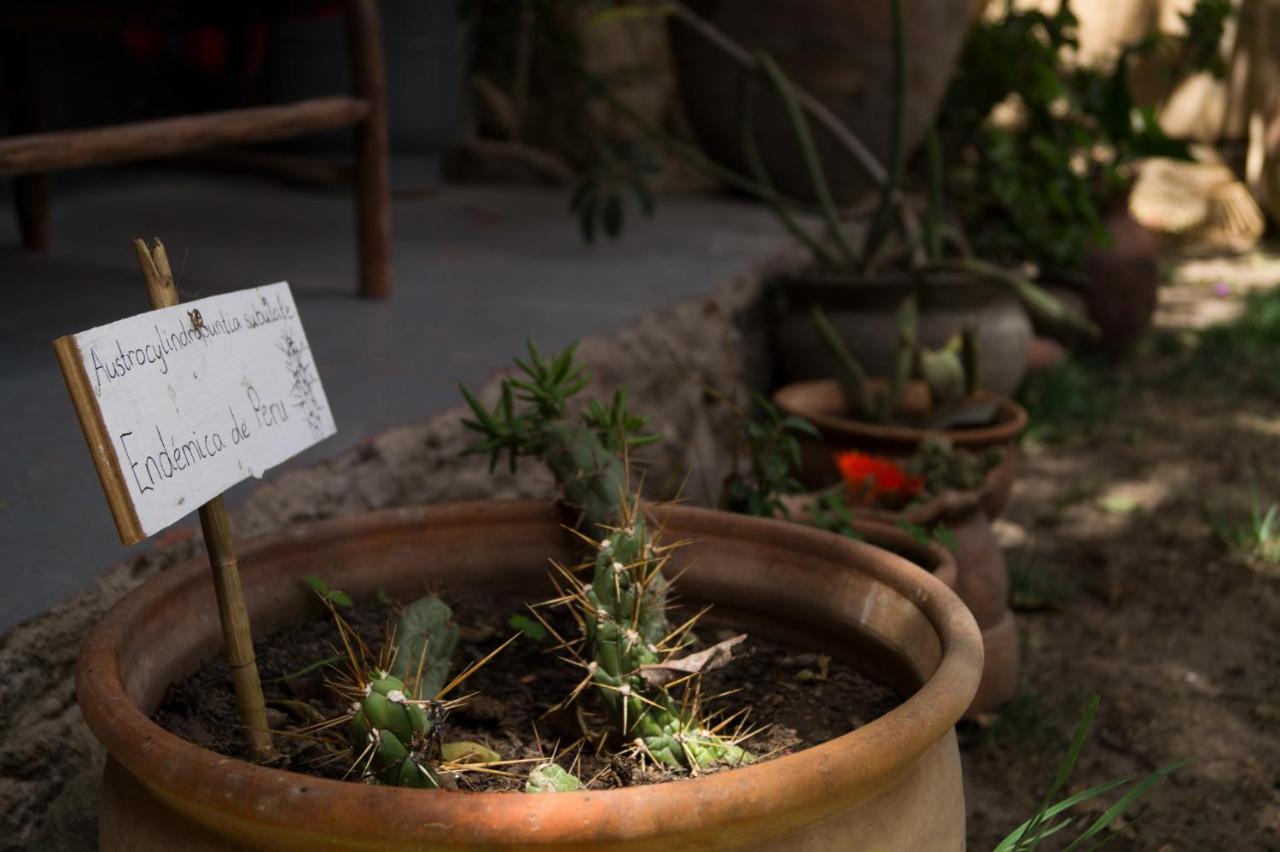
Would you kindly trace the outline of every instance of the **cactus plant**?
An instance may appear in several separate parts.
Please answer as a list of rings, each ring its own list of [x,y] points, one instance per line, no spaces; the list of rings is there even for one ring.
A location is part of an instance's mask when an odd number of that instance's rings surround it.
[[[443,783],[431,764],[440,758],[440,730],[445,714],[442,703],[433,701],[422,703],[414,701],[406,692],[404,681],[385,672],[378,672],[378,677],[366,684],[364,696],[352,705],[352,713],[348,726],[353,745],[361,755],[356,762],[364,776],[386,785],[438,789]]]
[[[529,774],[526,784],[525,791],[529,793],[545,793],[572,792],[581,788],[582,783],[579,778],[555,763],[549,762],[535,767]]]
[[[489,452],[491,469],[505,450],[514,471],[518,456],[540,457],[553,473],[565,503],[579,511],[579,534],[594,547],[591,582],[580,581],[571,570],[558,566],[563,593],[551,603],[572,605],[584,632],[580,642],[561,642],[587,674],[566,701],[576,699],[589,685],[596,689],[609,713],[613,733],[641,756],[670,767],[696,770],[718,761],[739,762],[751,759],[733,735],[720,735],[726,723],[712,730],[703,724],[697,690],[698,670],[684,677],[684,700],[677,701],[657,671],[679,663],[673,658],[684,647],[692,621],[672,631],[668,629],[667,606],[668,582],[662,572],[670,553],[641,516],[638,497],[632,498],[625,455],[629,448],[657,440],[641,433],[646,419],[627,412],[625,391],[619,390],[608,407],[592,401],[580,419],[569,418],[566,401],[589,383],[584,371],[573,363],[574,345],[548,360],[529,342],[529,361],[515,360],[524,377],[504,379],[496,409],[488,412],[464,386],[461,390],[476,418],[463,422],[483,436],[465,452]],[[516,411],[516,397],[525,405]]]
[[[435,696],[442,690],[448,677],[452,656],[458,640],[458,627],[453,623],[452,610],[437,596],[429,595],[415,601],[404,608],[398,620],[394,636],[397,649],[390,668],[390,674],[402,681],[413,682],[415,695]]]
[[[641,434],[647,419],[627,412],[625,390],[617,391],[608,407],[594,400],[579,419],[571,419],[567,412],[567,401],[589,384],[589,377],[573,360],[576,342],[551,359],[544,358],[531,340],[526,343],[530,360],[514,359],[525,378],[508,377],[502,381],[501,398],[490,413],[464,385],[459,388],[476,418],[462,422],[485,437],[466,449],[463,454],[488,452],[492,471],[504,451],[508,454],[510,471],[515,472],[518,456],[530,456],[542,459],[556,479],[564,502],[580,513],[579,528],[589,532],[617,522],[627,494],[625,467],[621,456],[629,449],[657,441],[659,436]],[[521,411],[515,412],[516,399],[526,404]]]
[[[506,647],[515,635],[446,683],[458,636],[450,607],[433,594],[404,606],[397,625],[376,656],[334,605],[336,596],[351,601],[344,593],[329,590],[320,580],[307,580],[331,614],[343,654],[324,663],[342,662],[325,682],[348,709],[344,715],[316,723],[299,733],[341,749],[341,738],[334,740],[332,730],[345,725],[346,739],[355,757],[348,772],[374,784],[434,789],[451,785],[450,773],[499,762],[498,755],[474,742],[445,743],[442,739],[449,711],[462,702],[444,698]]]
[[[976,345],[976,329],[966,325],[941,349],[928,349],[919,342],[916,297],[913,292],[903,299],[896,311],[898,345],[893,372],[884,391],[874,395],[864,370],[844,345],[818,304],[811,306],[811,316],[818,333],[836,360],[839,381],[851,414],[877,422],[886,423],[905,418],[904,399],[909,383],[915,380],[923,383],[928,392],[926,425],[936,429],[988,423],[997,410],[995,404],[976,399],[980,377]]]
[[[753,759],[740,745],[740,732],[722,736],[726,723],[710,728],[703,720],[699,691],[688,684],[701,674],[703,661],[684,667],[675,656],[685,647],[694,619],[669,632],[665,610],[669,582],[662,574],[673,547],[660,545],[639,512],[638,500],[627,507],[621,526],[609,530],[595,545],[591,582],[579,581],[573,572],[561,568],[560,575],[569,590],[559,598],[574,606],[586,637],[582,649],[568,648],[585,675],[571,698],[590,685],[595,686],[610,716],[613,731],[639,755],[669,767],[695,770],[716,763],[743,763]],[[667,675],[673,670],[680,673],[687,686],[681,701],[669,690]]]

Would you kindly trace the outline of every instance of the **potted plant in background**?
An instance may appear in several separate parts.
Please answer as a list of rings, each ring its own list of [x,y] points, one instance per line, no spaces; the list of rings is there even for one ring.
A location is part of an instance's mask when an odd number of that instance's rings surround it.
[[[1003,452],[999,447],[977,452],[953,446],[946,438],[934,436],[924,441],[914,454],[901,462],[852,450],[837,454],[842,481],[824,495],[810,496],[811,514],[831,510],[823,504],[852,507],[854,515],[889,523],[943,544],[954,556],[957,567],[957,593],[969,608],[983,633],[984,663],[982,682],[966,714],[973,717],[996,710],[1016,693],[1020,657],[1015,617],[1008,605],[1008,574],[1003,555],[993,532],[986,508]]]
[[[890,319],[904,297],[914,293],[919,304],[919,335],[928,345],[941,346],[964,323],[983,329],[978,345],[990,366],[985,383],[993,390],[1010,396],[1024,372],[1031,333],[1026,310],[1087,334],[1092,328],[1015,269],[1000,267],[974,256],[962,233],[943,216],[941,156],[935,133],[927,132],[928,202],[923,212],[903,196],[907,162],[908,113],[906,28],[901,2],[890,2],[893,80],[890,161],[884,166],[849,128],[810,93],[795,86],[770,55],[746,50],[682,3],[625,6],[635,14],[666,14],[673,24],[701,40],[704,49],[723,55],[738,66],[733,96],[740,122],[739,148],[748,173],[722,163],[674,137],[620,97],[605,80],[593,78],[593,91],[661,148],[730,187],[771,204],[782,225],[813,254],[812,266],[776,282],[775,346],[780,375],[788,379],[830,376],[834,367],[824,345],[813,336],[808,317],[812,304],[823,306],[836,329],[873,373],[888,374],[896,344]],[[619,235],[629,197],[634,195],[643,211],[652,208],[641,172],[614,167],[587,171],[574,194],[572,206],[585,234]],[[811,121],[839,142],[851,160],[867,173],[879,188],[879,199],[868,227],[858,236],[844,222],[814,138]],[[788,161],[804,172],[824,230],[816,235],[803,219],[811,208],[790,201],[770,169],[778,151],[763,149],[756,120],[757,102],[765,96],[780,104],[794,143],[787,148]]]
[[[572,567],[587,550],[590,579],[555,568],[570,615],[558,649],[569,662],[532,654],[577,671],[579,697],[594,695],[604,723],[599,741],[605,749],[632,749],[687,780],[612,789],[530,795],[414,788],[448,786],[449,765],[431,740],[443,721],[428,686],[420,672],[434,670],[413,645],[401,671],[353,653],[352,703],[342,716],[311,729],[318,736],[343,724],[354,738],[346,754],[375,782],[363,784],[248,763],[178,737],[149,719],[170,685],[197,670],[222,642],[202,559],[159,573],[110,611],[87,640],[76,679],[84,718],[109,751],[101,823],[102,848],[290,848],[321,843],[384,848],[745,849],[833,848],[854,835],[885,848],[952,848],[964,843],[963,794],[954,726],[975,691],[981,667],[981,641],[970,614],[942,583],[884,551],[802,526],[685,507],[638,507],[627,486],[624,450],[638,441],[643,421],[626,412],[623,396],[573,417],[567,403],[587,382],[568,354],[545,360],[532,351],[525,377],[507,380],[493,410],[474,404],[475,426],[484,434],[476,450],[540,456],[560,482],[561,508],[542,502],[480,503],[401,508],[296,527],[244,543],[241,560],[246,602],[257,629],[285,638],[314,614],[315,592],[301,580],[323,573],[325,600],[342,604],[405,595],[426,585],[445,598],[452,594],[546,596],[547,560]],[[904,703],[859,729],[803,751],[750,762],[729,721],[699,716],[696,695],[683,703],[675,680],[647,677],[654,669],[701,666],[685,654],[679,625],[660,638],[671,582],[687,600],[714,602],[722,616],[756,636],[824,646],[901,694]],[[562,765],[540,761],[527,780],[529,790],[570,790],[576,785]],[[450,644],[438,618],[402,632]],[[583,525],[575,534],[561,526],[567,516]],[[675,550],[655,538],[660,527],[667,542],[689,541]],[[342,647],[356,647],[359,638],[343,632]]]
[[[804,482],[815,489],[837,479],[836,453],[849,448],[902,460],[914,456],[932,436],[943,435],[953,446],[976,452],[999,449],[1000,459],[985,490],[985,505],[993,518],[1003,511],[1016,475],[1017,443],[1027,424],[1027,413],[1018,403],[983,389],[976,329],[966,326],[939,350],[922,346],[918,332],[916,298],[911,294],[899,304],[894,324],[898,338],[891,374],[872,376],[852,355],[819,306],[812,307],[812,322],[817,336],[827,345],[838,368],[837,378],[794,382],[775,391],[774,402],[783,413],[804,418],[815,425],[819,436],[802,438]]]
[[[890,522],[854,514],[840,492],[812,494],[795,475],[805,467],[803,448],[821,435],[811,423],[795,414],[784,415],[764,397],[755,394],[754,401],[761,415],[753,418],[730,399],[712,390],[734,413],[740,428],[734,437],[731,469],[722,489],[721,504],[728,511],[755,516],[791,520],[879,547],[903,558],[931,573],[951,589],[958,587],[956,559],[946,547],[913,529],[908,530]]]
[[[1232,4],[1214,0],[1200,0],[1183,15],[1187,32],[1178,38],[1151,33],[1121,49],[1105,62],[1090,65],[1079,61],[1078,20],[1066,1],[1050,12],[1006,4],[1001,13],[978,20],[968,35],[939,116],[940,132],[950,156],[946,173],[947,188],[969,228],[975,250],[998,263],[1035,265],[1043,279],[1076,294],[1101,330],[1101,347],[1114,356],[1127,351],[1150,323],[1159,282],[1156,239],[1128,214],[1128,201],[1139,163],[1150,157],[1191,160],[1189,144],[1171,138],[1162,130],[1155,103],[1140,105],[1130,86],[1131,68],[1140,60],[1159,59],[1170,82],[1204,69],[1220,75],[1225,69],[1217,51]]]

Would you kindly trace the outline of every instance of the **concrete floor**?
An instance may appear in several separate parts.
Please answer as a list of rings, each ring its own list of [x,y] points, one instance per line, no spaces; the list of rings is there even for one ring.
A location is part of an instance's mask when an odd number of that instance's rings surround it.
[[[564,194],[514,187],[446,186],[425,197],[395,202],[395,297],[376,304],[355,298],[352,205],[346,196],[293,189],[254,179],[143,172],[83,183],[55,194],[54,249],[43,257],[19,252],[13,216],[0,214],[0,390],[7,414],[0,429],[0,536],[5,594],[0,597],[0,631],[55,604],[130,552],[119,543],[50,346],[52,339],[144,311],[147,304],[129,240],[137,235],[164,239],[185,299],[283,280],[290,280],[340,432],[291,464],[331,454],[397,422],[421,418],[459,402],[456,381],[476,383],[507,363],[529,334],[547,349],[625,324],[643,312],[704,293],[787,244],[768,213],[760,208],[712,198],[667,199],[652,220],[629,221],[623,240],[590,246],[581,243]],[[230,497],[253,486],[244,482]]]

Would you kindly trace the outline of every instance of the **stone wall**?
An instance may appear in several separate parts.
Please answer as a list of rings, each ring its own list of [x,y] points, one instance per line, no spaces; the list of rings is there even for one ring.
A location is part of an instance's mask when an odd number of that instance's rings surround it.
[[[189,527],[157,538],[151,550],[110,570],[81,594],[0,636],[0,817],[0,850],[96,847],[97,784],[104,755],[83,723],[74,698],[74,667],[81,641],[103,611],[150,576],[202,550],[198,538]],[[626,385],[632,410],[651,416],[651,425],[665,440],[638,453],[650,497],[670,497],[679,493],[696,503],[713,503],[730,464],[731,415],[704,386],[726,393],[736,382],[760,386],[767,382],[761,281],[797,259],[789,253],[720,287],[713,297],[686,302],[646,317],[614,334],[584,339],[578,355],[595,380],[582,397],[611,395],[615,387]],[[516,474],[489,475],[486,459],[459,455],[470,439],[460,424],[461,405],[425,421],[400,426],[376,435],[322,463],[279,473],[257,488],[232,515],[237,536],[242,538],[301,521],[400,505],[483,498],[551,496],[553,482],[536,464],[524,464]],[[499,390],[496,376],[479,391],[481,399],[491,404]]]

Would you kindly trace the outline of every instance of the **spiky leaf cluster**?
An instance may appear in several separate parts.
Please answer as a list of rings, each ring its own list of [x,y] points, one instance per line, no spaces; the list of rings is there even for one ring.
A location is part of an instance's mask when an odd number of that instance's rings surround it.
[[[642,434],[647,419],[627,411],[625,390],[619,389],[607,406],[593,400],[579,418],[569,417],[568,400],[588,385],[590,378],[574,360],[576,342],[556,356],[545,358],[531,341],[527,342],[528,359],[514,359],[521,375],[503,379],[500,398],[491,412],[463,385],[460,389],[475,417],[462,422],[482,437],[463,451],[467,454],[488,453],[491,470],[495,468],[502,455],[507,453],[509,468],[514,473],[519,456],[540,457],[552,471],[566,503],[582,512],[583,527],[589,530],[617,522],[626,491],[626,471],[621,457],[627,449],[655,442],[659,436]]]
[[[786,512],[782,496],[802,493],[805,489],[793,474],[801,467],[801,449],[797,435],[820,436],[816,428],[808,421],[796,415],[783,416],[764,396],[755,393],[755,401],[763,416],[759,419],[741,418],[740,435],[747,454],[748,470],[744,473],[735,470],[726,482],[723,503],[729,511],[763,517],[785,516]]]

